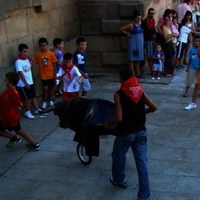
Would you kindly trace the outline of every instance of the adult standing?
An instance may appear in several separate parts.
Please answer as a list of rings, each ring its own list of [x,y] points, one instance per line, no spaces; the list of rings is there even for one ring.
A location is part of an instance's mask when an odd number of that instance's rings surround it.
[[[169,16],[164,16],[164,23],[162,27],[162,33],[164,40],[164,52],[165,56],[164,69],[165,75],[169,77],[173,75],[174,71],[175,51],[173,45],[172,38],[177,36],[178,35],[172,32],[170,24],[171,24],[171,20],[170,20]]]
[[[165,10],[163,16],[160,18],[159,19],[156,26],[156,32],[157,30],[156,35],[156,43],[160,43],[163,49],[164,47],[164,40],[163,36],[162,27],[164,23],[164,16],[168,16],[171,20],[172,18],[172,10],[168,8],[166,9]],[[172,23],[171,21],[170,19],[170,23]]]
[[[142,16],[140,12],[137,10],[133,12],[133,18],[132,16],[133,21],[130,23],[121,27],[120,30],[120,31],[124,33],[129,37],[128,52],[128,59],[130,63],[130,67],[133,68],[134,72],[136,77],[141,77],[141,75],[140,62],[144,60],[144,42],[143,29],[141,23]]]
[[[117,124],[117,127],[113,129],[115,133],[116,137],[114,143],[112,155],[112,176],[110,180],[113,185],[124,188],[128,186],[125,174],[126,153],[130,147],[134,155],[138,176],[139,184],[138,199],[150,200],[150,193],[148,173],[147,164],[147,133],[145,125],[146,116],[145,115],[150,112],[154,112],[157,107],[155,103],[144,93],[142,88],[135,77],[133,77],[133,73],[132,69],[127,67],[122,69],[119,74],[120,76],[121,88],[114,95],[114,99],[116,110],[115,115],[103,125],[105,128],[109,128]],[[144,108],[146,104],[147,108]]]
[[[191,7],[190,9],[190,4],[191,0],[184,0],[183,3],[180,3],[177,8],[178,19],[179,27],[180,29],[181,27],[181,22],[186,12],[187,11],[191,11],[192,13]]]
[[[151,76],[152,74],[152,60],[155,44],[156,35],[155,22],[154,16],[155,12],[154,8],[149,8],[147,17],[143,20],[142,25],[144,33],[144,45],[146,52],[146,56],[148,61],[148,65],[149,65]]]

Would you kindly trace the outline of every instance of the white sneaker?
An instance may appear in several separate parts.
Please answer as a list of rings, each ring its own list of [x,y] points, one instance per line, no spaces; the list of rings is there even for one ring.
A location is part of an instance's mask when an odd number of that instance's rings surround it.
[[[54,102],[52,101],[50,101],[49,104],[49,106],[54,106]]]
[[[197,104],[195,103],[190,103],[189,105],[185,107],[185,110],[191,110],[197,108]]]
[[[42,106],[41,107],[42,109],[46,109],[47,105],[47,103],[46,102],[42,102]]]
[[[26,111],[24,115],[26,117],[29,119],[35,119],[35,116],[32,115],[30,111]]]
[[[158,80],[160,80],[160,77],[157,77]]]
[[[152,77],[152,81],[153,80],[156,78]]]

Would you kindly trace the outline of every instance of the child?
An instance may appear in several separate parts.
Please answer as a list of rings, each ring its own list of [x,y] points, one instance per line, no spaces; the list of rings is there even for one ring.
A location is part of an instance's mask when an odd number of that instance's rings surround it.
[[[38,44],[39,42],[40,51],[38,51],[35,55],[34,61],[39,67],[39,72],[42,83],[43,88],[42,101],[42,109],[46,109],[47,105],[47,101],[49,98],[49,106],[54,106],[54,104],[53,100],[56,76],[56,65],[57,59],[55,55],[52,51],[48,50],[48,42],[46,38],[40,38]]]
[[[176,51],[176,47],[178,39],[177,38],[179,35],[179,30],[178,21],[176,17],[172,19],[171,27],[172,33],[173,33],[177,35],[172,37],[172,41],[174,46],[174,50]]]
[[[33,119],[35,118],[30,111],[31,105],[32,102],[36,110],[35,109],[35,114],[39,114],[40,110],[41,111],[38,106],[38,101],[37,103],[35,89],[33,81],[31,68],[33,63],[33,59],[32,58],[28,56],[28,46],[25,44],[20,44],[18,47],[19,54],[15,63],[15,67],[16,71],[19,75],[20,79],[17,85],[17,88],[21,98],[25,101],[25,109],[26,109],[25,113],[25,117],[26,117],[29,119]]]
[[[189,105],[184,108],[187,110],[191,110],[197,108],[197,106],[196,101],[199,96],[200,88],[200,65],[199,68],[197,71],[197,76],[195,85],[192,96],[192,101]],[[198,60],[200,57],[200,50],[198,50]]]
[[[73,65],[73,55],[70,53],[65,53],[64,55],[63,62],[59,71],[57,75],[58,77],[58,79],[63,79],[63,100],[70,100],[79,96],[79,85],[81,82],[82,78],[80,73],[76,66]]]
[[[10,139],[9,143],[4,147],[8,148],[12,147],[15,143],[17,143],[21,141],[20,137],[16,136],[14,136],[6,130],[13,131],[14,131],[19,135],[29,142],[26,146],[35,150],[39,150],[40,148],[39,144],[28,134],[25,130],[21,129],[20,121],[21,115],[20,117],[20,112],[22,105],[19,95],[15,87],[19,80],[19,77],[17,73],[13,72],[9,72],[6,74],[6,78],[5,80],[7,88],[5,91],[0,94],[0,136]]]
[[[178,39],[178,43],[176,55],[176,66],[177,68],[181,68],[183,67],[182,63],[183,65],[183,59],[182,61],[184,51],[186,50],[188,39],[189,35],[192,31],[190,27],[188,27],[188,21],[182,21],[182,26],[180,30],[179,38]]]
[[[198,36],[194,36],[193,41],[193,45],[190,49],[188,55],[189,61],[188,65],[186,69],[187,74],[186,81],[186,85],[184,93],[182,96],[187,98],[189,89],[197,75],[198,71],[200,68],[199,63],[198,50],[200,46],[200,37]]]
[[[63,61],[64,51],[63,52],[64,46],[64,41],[60,38],[55,38],[53,41],[54,48],[52,50],[55,54],[56,57],[58,61],[56,63],[56,74],[57,74]],[[62,82],[60,82],[57,78],[56,83],[57,86],[54,92],[55,97],[56,96],[58,96],[62,95],[61,86],[62,88]]]
[[[77,51],[74,52],[73,57],[73,61],[76,66],[79,70],[83,78],[82,77],[82,81],[80,87],[82,91],[82,96],[87,96],[88,91],[91,90],[91,85],[89,79],[89,77],[87,71],[86,65],[87,55],[86,50],[87,46],[87,42],[86,42],[85,38],[81,37],[79,37],[76,42],[77,46]]]
[[[162,52],[161,44],[157,43],[156,46],[156,50],[153,54],[153,71],[152,75],[153,74],[152,78],[154,81],[156,75],[157,77],[158,81],[160,78],[160,71],[161,73],[163,69],[162,68],[162,63],[164,59],[164,52]]]

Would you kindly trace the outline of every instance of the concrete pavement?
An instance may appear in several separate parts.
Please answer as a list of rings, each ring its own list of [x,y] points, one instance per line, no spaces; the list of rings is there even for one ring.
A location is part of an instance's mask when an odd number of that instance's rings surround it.
[[[22,126],[27,130],[40,142],[41,148],[38,152],[28,150],[25,146],[25,141],[15,145],[12,149],[3,148],[7,141],[3,138],[0,138],[0,200],[87,200],[91,199],[100,200],[127,200],[136,198],[138,186],[137,177],[134,161],[131,151],[128,151],[126,172],[129,185],[128,189],[120,189],[115,187],[110,184],[109,179],[111,172],[111,154],[114,137],[112,136],[102,137],[100,141],[100,157],[93,157],[92,163],[88,166],[82,165],[76,154],[76,144],[73,140],[74,133],[71,130],[58,128],[58,118],[53,115],[53,113],[49,113],[45,119],[38,116],[35,120],[22,119]],[[198,106],[196,110],[189,111],[185,111],[184,108],[191,100],[191,92],[188,98],[181,97],[184,86],[185,76],[185,71],[182,69],[176,73],[175,77],[171,78],[162,77],[160,81],[153,80],[148,76],[144,79],[140,80],[146,92],[158,104],[158,110],[154,113],[147,115],[147,121],[149,150],[148,154],[149,160],[149,166],[151,194],[153,200],[200,200],[200,122],[199,124],[200,110]],[[113,93],[119,88],[118,78],[117,74],[111,73],[110,75],[101,73],[98,78],[93,76],[91,80],[93,89],[90,94],[93,97],[104,98],[109,100],[113,100]]]

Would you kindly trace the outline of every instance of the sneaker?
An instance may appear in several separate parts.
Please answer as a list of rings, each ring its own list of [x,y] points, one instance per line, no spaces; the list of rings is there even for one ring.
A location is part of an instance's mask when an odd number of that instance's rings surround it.
[[[37,109],[36,109],[34,113],[37,114],[37,115],[41,113],[43,111],[39,108]]]
[[[15,136],[11,139],[10,140],[5,146],[6,148],[10,148],[14,146],[14,144],[16,144],[20,142],[21,142],[21,138],[17,136]]]
[[[109,179],[112,185],[113,184],[115,186],[119,187],[124,188],[128,187],[128,182],[127,184],[126,178],[123,182],[119,183],[115,182],[113,179],[113,177],[109,177],[111,178]]]
[[[31,119],[35,119],[35,115],[34,117],[30,111],[26,111],[24,115],[26,118]]]
[[[35,149],[33,150],[38,151],[40,148],[40,146],[37,142],[35,145],[28,143],[27,142],[26,147],[28,147],[30,149]]]
[[[47,105],[47,103],[46,102],[42,102],[41,110],[42,108],[43,110],[46,109]]]
[[[52,101],[50,101],[49,104],[49,106],[54,106],[54,102]]]
[[[189,105],[185,107],[185,110],[191,110],[197,108],[197,104],[195,103],[190,103]]]
[[[157,77],[157,80],[160,80],[160,77]]]
[[[153,80],[156,78],[152,77],[152,81]]]

